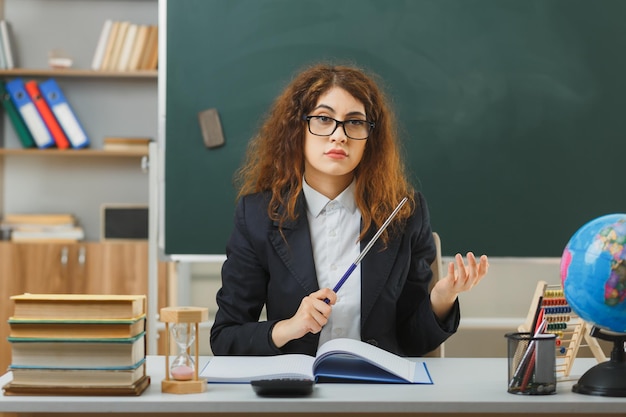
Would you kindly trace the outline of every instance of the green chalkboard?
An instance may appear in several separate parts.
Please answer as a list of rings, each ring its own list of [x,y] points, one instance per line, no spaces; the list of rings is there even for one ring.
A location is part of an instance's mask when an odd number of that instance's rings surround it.
[[[616,0],[207,0],[169,0],[167,7],[165,78],[165,104],[164,253],[169,254],[223,254],[232,227],[235,198],[232,177],[241,160],[248,141],[276,95],[300,67],[319,61],[356,64],[379,74],[398,114],[407,165],[415,185],[426,195],[431,211],[433,228],[441,234],[444,255],[470,250],[495,256],[558,256],[574,231],[588,220],[607,213],[625,212],[626,117],[626,1]],[[196,114],[206,108],[218,109],[226,142],[221,148],[205,148]]]

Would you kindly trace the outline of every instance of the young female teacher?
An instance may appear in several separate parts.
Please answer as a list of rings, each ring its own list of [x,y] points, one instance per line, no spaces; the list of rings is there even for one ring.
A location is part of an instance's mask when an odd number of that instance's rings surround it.
[[[333,338],[342,337],[361,340],[402,356],[420,356],[436,348],[457,330],[460,318],[458,294],[469,290],[484,277],[488,269],[488,259],[484,254],[479,260],[469,251],[465,258],[459,253],[447,267],[446,275],[428,292],[432,275],[430,267],[436,255],[427,204],[423,195],[412,188],[405,175],[397,137],[394,116],[381,89],[370,74],[356,67],[319,64],[300,72],[277,98],[257,135],[250,142],[245,162],[238,172],[239,192],[233,231],[226,248],[227,259],[222,268],[222,286],[216,295],[218,307],[210,338],[214,355],[272,355],[284,353],[315,354],[319,345]],[[332,289],[404,196],[409,198],[336,294]],[[267,320],[258,321],[265,306]]]

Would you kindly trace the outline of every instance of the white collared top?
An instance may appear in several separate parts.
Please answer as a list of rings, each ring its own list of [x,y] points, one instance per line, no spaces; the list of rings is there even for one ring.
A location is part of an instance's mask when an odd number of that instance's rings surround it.
[[[334,288],[337,283],[359,255],[360,245],[358,238],[360,232],[361,214],[356,205],[354,195],[354,181],[338,196],[332,201],[312,188],[303,179],[303,190],[307,205],[307,216],[310,230],[313,253],[318,283],[320,288]],[[321,331],[319,345],[334,338],[344,337],[360,340],[361,298],[361,269],[359,264],[337,293],[338,298],[328,322]]]

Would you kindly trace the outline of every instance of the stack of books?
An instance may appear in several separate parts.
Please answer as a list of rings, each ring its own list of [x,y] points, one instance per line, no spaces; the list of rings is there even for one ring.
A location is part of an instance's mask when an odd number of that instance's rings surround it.
[[[25,81],[18,77],[7,82],[0,82],[0,100],[23,147],[28,148],[56,148],[60,149],[77,148],[84,148],[89,146],[90,140],[57,82],[53,78],[43,81],[29,80]]]
[[[107,18],[104,23],[97,43],[92,63],[92,69],[98,71],[121,71],[156,70],[158,62],[158,26],[154,25],[133,23],[129,21],[115,21]]]
[[[12,359],[9,368],[13,375],[13,380],[3,387],[5,395],[140,395],[151,382],[145,368],[145,329],[146,297],[142,295],[30,294],[24,294],[11,297],[14,302],[14,314],[9,319],[10,332],[8,337],[11,347]]]
[[[77,242],[84,239],[85,235],[83,228],[77,224],[77,220],[73,215],[68,213],[50,214],[6,214],[0,223],[0,227],[5,235],[10,236],[10,240],[16,242],[47,242],[70,243]]]

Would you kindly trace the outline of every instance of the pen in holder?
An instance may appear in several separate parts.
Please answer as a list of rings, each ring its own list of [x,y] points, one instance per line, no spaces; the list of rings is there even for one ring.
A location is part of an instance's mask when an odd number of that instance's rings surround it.
[[[539,333],[533,334],[523,333],[510,333],[506,334],[508,349],[508,392],[517,394],[536,395],[552,394],[556,392],[556,355],[555,334]]]

